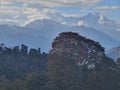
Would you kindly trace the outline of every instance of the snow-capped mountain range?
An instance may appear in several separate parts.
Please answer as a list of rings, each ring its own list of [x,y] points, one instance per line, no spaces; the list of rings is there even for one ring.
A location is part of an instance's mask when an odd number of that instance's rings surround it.
[[[51,43],[55,37],[56,36],[61,32],[68,31],[76,32],[80,34],[81,35],[86,36],[86,37],[94,40],[100,42],[101,45],[106,48],[106,50],[116,46],[119,45],[120,45],[120,23],[112,20],[107,19],[106,17],[98,13],[94,13],[94,14],[89,13],[88,15],[80,17],[72,16],[64,16],[59,13],[55,13],[53,14],[49,14],[50,19],[38,19],[25,24],[23,26],[9,25],[8,24],[0,25],[0,43],[4,43],[9,46],[17,45],[21,44],[25,44],[29,46],[30,47],[38,48],[39,47],[44,51],[48,52],[49,51],[51,47]]]

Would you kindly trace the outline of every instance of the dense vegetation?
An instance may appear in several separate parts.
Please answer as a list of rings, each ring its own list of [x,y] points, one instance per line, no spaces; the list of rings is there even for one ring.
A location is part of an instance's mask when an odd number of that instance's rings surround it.
[[[16,46],[9,48],[1,44],[0,49],[0,90],[120,90],[120,58],[118,59],[116,63],[111,59],[105,56],[103,47],[97,43],[84,37],[80,37],[78,34],[70,33],[62,33],[60,37],[56,37],[56,38],[52,44],[53,44],[52,49],[48,54],[46,53],[41,53],[41,52],[40,48],[36,49],[28,49],[27,45]]]
[[[35,82],[39,84],[40,82],[44,85],[47,80],[46,76],[47,66],[47,54],[43,52],[44,53],[41,53],[40,48],[36,49],[29,49],[29,51],[27,46],[23,44],[20,46],[15,46],[11,48],[4,46],[4,44],[1,44],[0,47],[0,90],[31,90],[40,90],[38,89],[32,89],[37,86],[34,84]],[[33,86],[31,85],[32,83],[33,85]],[[45,83],[44,81],[45,79]]]
[[[51,90],[120,90],[120,85],[119,87],[120,81],[120,73],[117,69],[116,64],[110,59],[106,57],[104,57],[104,59],[101,64],[98,64],[95,68],[91,69],[84,68],[86,67],[84,66],[80,66],[82,67],[76,66],[75,61],[76,60],[74,60],[70,58],[65,56],[65,55],[51,54],[49,57],[50,61],[49,62],[49,71],[50,79],[51,79],[54,86]],[[109,67],[111,67],[116,68],[115,70]],[[56,88],[58,89],[53,89]]]
[[[83,37],[76,33],[70,32],[63,32],[56,37],[52,44],[52,49],[48,55],[48,72],[49,78],[51,81],[52,89],[50,90],[120,90],[120,73],[118,67],[120,65],[118,65],[111,59],[104,55],[104,49],[100,44],[93,41],[84,37]]]

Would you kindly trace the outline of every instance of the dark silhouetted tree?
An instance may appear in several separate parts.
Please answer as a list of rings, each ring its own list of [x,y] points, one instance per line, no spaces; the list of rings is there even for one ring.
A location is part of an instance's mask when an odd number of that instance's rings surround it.
[[[17,46],[13,47],[13,51],[12,49],[13,55],[18,56],[19,54],[19,46]],[[11,50],[7,51],[7,52],[11,52],[9,51]],[[8,49],[7,48],[7,50],[8,50]]]
[[[27,55],[28,51],[28,47],[26,45],[22,44],[21,47],[21,54],[25,56]]]

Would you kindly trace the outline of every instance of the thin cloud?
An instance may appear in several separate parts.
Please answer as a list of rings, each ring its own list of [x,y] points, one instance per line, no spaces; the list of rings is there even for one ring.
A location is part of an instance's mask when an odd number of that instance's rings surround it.
[[[100,2],[102,0],[1,0],[1,4],[10,4],[18,2],[28,3],[29,2],[38,3],[45,6],[53,6],[51,7],[55,6],[59,7],[60,6],[72,6],[76,5],[81,6],[88,6],[93,5]]]
[[[19,14],[20,8],[19,8],[15,6],[0,6],[0,19],[9,19],[13,17],[14,17]]]
[[[0,16],[1,19],[5,19],[6,21],[8,19],[12,21],[11,19],[19,21],[23,23],[23,22],[27,22],[28,21],[29,23],[29,20],[32,20],[44,18],[51,18],[48,16],[53,15],[54,15],[55,12],[56,14],[56,10],[52,9],[55,7],[73,6],[84,6],[82,7],[86,6],[84,7],[88,6],[92,6],[100,2],[102,0],[0,0],[0,13],[3,13]],[[79,10],[82,12],[87,12],[87,8],[86,10]]]
[[[84,12],[88,12],[88,10],[86,9],[82,9],[79,11]]]
[[[100,7],[96,7],[95,9],[100,10],[120,10],[120,6],[104,6]]]
[[[49,14],[53,13],[57,12],[56,11],[48,7],[41,5],[37,3],[33,3],[29,2],[30,3],[24,3],[21,7],[12,5],[1,5],[0,8],[0,23],[4,21],[5,22],[9,22],[20,21],[15,23],[22,24],[26,22],[29,22],[30,20],[43,19],[50,19]]]

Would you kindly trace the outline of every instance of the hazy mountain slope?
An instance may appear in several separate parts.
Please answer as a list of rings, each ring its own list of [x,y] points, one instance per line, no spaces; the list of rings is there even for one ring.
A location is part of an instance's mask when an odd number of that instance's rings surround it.
[[[93,28],[99,31],[103,32],[109,36],[115,39],[115,40],[119,40],[120,43],[120,23],[116,21],[108,19],[108,18],[99,13],[90,13],[87,15],[79,17],[81,16],[68,16],[68,17],[60,15],[60,12],[58,15],[58,13],[54,15],[58,18],[57,19],[55,18],[54,18],[56,21],[69,26],[79,26],[83,25],[88,27]]]
[[[112,48],[107,51],[106,50],[106,55],[110,57],[116,61],[120,56],[120,46]]]
[[[109,36],[105,34],[104,33],[97,30],[93,28],[89,28],[82,26],[80,27],[73,27],[76,28],[75,31],[76,29],[79,30],[75,32],[77,32],[82,35],[91,39],[95,41],[100,42],[101,45],[105,47],[106,50],[112,47],[120,44],[119,41],[115,40]],[[112,43],[111,44],[111,42],[112,42]]]
[[[115,40],[102,32],[99,31],[95,29],[86,27],[84,26],[70,26],[64,25],[52,20],[44,19],[42,20],[37,20],[30,23],[23,27],[14,26],[6,25],[0,25],[0,38],[3,38],[0,41],[2,43],[4,43],[9,46],[21,44],[23,43],[29,46],[30,47],[34,47],[36,48],[41,47],[42,49],[42,51],[48,51],[50,48],[50,44],[55,36],[59,33],[65,31],[74,31],[80,33],[82,35],[99,42],[106,48],[108,49],[109,48],[113,47],[117,45],[119,45],[119,41]],[[111,43],[112,41],[112,45]]]
[[[88,27],[91,27],[96,29],[102,32],[103,32],[113,38],[120,41],[120,30],[119,32],[120,28],[120,23],[117,22],[112,20],[107,19],[106,17],[100,14],[96,13],[94,14],[89,14],[86,16],[82,17],[82,20],[86,23]]]
[[[42,36],[44,37],[48,36],[47,37],[51,38],[51,40],[59,33],[65,31],[75,31],[81,34],[82,35],[94,40],[100,42],[103,46],[107,48],[107,49],[120,44],[120,41],[113,38],[108,35],[106,35],[106,34],[102,32],[102,28],[101,31],[97,30],[98,29],[91,28],[84,26],[73,26],[63,25],[55,21],[51,20],[37,20],[35,21],[30,23],[25,26],[28,28],[33,29],[33,30],[35,34],[36,35],[37,35],[36,32],[37,30],[40,34],[41,33]],[[33,35],[33,32],[32,33]],[[111,43],[112,42],[114,43]]]

